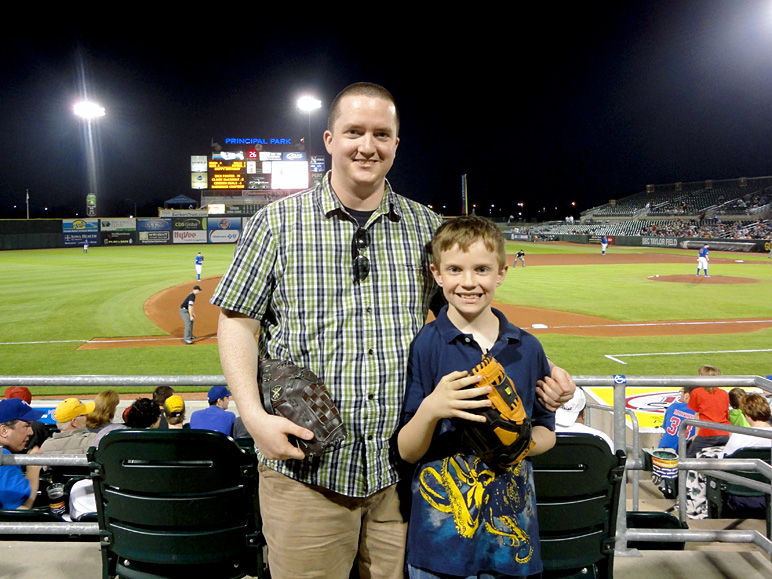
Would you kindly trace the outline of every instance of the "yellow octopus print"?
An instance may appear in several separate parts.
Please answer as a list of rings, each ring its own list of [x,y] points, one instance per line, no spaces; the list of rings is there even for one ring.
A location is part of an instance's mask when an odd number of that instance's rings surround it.
[[[437,511],[452,515],[458,535],[466,539],[471,539],[480,531],[497,537],[500,545],[517,549],[516,560],[520,563],[527,563],[533,555],[533,547],[530,535],[517,524],[517,515],[522,513],[532,505],[532,487],[527,484],[527,465],[522,461],[503,473],[497,473],[487,467],[483,461],[474,456],[464,456],[459,454],[443,459],[437,468],[428,464],[420,473],[418,484],[421,496]]]

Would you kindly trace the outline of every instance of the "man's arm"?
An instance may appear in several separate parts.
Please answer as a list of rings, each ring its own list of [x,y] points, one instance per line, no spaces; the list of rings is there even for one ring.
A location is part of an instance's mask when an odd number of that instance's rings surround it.
[[[567,401],[572,399],[576,386],[570,374],[563,369],[555,365],[552,361],[548,359],[551,375],[545,377],[537,382],[536,389],[537,396],[541,403],[550,411],[555,411],[563,405]]]
[[[189,316],[191,320],[195,320],[194,305],[193,303],[189,303],[188,308]]]
[[[30,486],[30,495],[24,504],[19,506],[17,510],[26,510],[32,508],[36,500],[39,487],[39,477],[42,466],[37,465],[27,465],[25,475]],[[41,451],[39,447],[35,446],[27,452],[28,455],[41,454]]]
[[[258,449],[266,459],[303,459],[305,454],[289,442],[288,436],[293,435],[306,440],[311,440],[314,436],[311,431],[301,427],[282,417],[268,414],[262,405],[257,384],[257,368],[258,352],[255,337],[260,327],[258,321],[245,315],[223,308],[220,314],[218,324],[218,339],[221,365],[229,388],[233,394],[244,425],[252,436]]]

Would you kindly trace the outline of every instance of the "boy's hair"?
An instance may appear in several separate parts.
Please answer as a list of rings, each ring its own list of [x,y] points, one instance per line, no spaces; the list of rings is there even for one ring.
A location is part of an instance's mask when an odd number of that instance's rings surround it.
[[[721,370],[715,367],[708,365],[702,365],[698,371],[698,375],[705,376],[718,376],[722,375]]]
[[[124,414],[125,425],[131,428],[148,428],[153,425],[157,421],[161,414],[161,409],[154,401],[148,398],[139,398],[128,408]]]
[[[500,229],[488,219],[475,215],[458,217],[445,221],[436,231],[431,243],[432,260],[436,268],[440,266],[440,252],[452,250],[457,244],[462,251],[468,251],[469,247],[478,241],[482,241],[487,249],[496,254],[500,271],[506,266],[506,240]]]
[[[741,408],[741,404],[743,399],[747,394],[744,389],[737,387],[729,391],[729,400],[732,407],[736,409]]]
[[[377,84],[366,82],[359,82],[350,85],[342,90],[335,98],[331,104],[328,114],[328,118],[327,129],[332,132],[335,122],[340,115],[340,103],[343,98],[347,96],[365,96],[373,98],[378,98],[389,101],[394,106],[397,134],[399,133],[400,120],[399,113],[394,97],[387,89]]]
[[[772,412],[769,404],[763,396],[757,393],[753,393],[748,395],[741,401],[741,408],[744,414],[749,418],[755,421],[761,421],[768,422],[772,416]]]

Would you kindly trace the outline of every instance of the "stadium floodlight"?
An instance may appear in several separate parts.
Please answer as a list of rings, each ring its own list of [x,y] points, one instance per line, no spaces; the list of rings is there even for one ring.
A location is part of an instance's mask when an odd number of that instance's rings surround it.
[[[73,108],[74,114],[85,119],[94,119],[105,115],[105,108],[98,104],[90,101],[82,101],[75,104]]]
[[[322,107],[322,102],[314,97],[310,96],[301,96],[297,101],[297,105],[300,110],[309,113]]]

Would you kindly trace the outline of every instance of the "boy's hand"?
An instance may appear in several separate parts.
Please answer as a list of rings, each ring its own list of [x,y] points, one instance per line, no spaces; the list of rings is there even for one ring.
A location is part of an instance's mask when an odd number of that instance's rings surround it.
[[[460,418],[477,422],[485,422],[486,418],[468,411],[472,409],[491,406],[491,402],[486,396],[491,390],[491,386],[477,387],[471,387],[483,378],[478,375],[471,375],[466,371],[456,371],[444,376],[430,395],[422,402],[422,406],[426,405],[426,409],[432,419],[437,420],[445,418]]]

